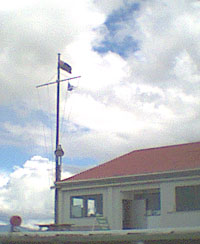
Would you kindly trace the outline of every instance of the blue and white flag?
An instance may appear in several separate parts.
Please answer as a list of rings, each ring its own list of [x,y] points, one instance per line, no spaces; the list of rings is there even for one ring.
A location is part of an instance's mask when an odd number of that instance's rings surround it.
[[[72,91],[75,87],[68,82],[68,91]]]
[[[59,64],[61,69],[62,69],[66,71],[71,74],[72,70],[72,67],[68,64],[64,62],[61,60],[60,59],[60,64]]]

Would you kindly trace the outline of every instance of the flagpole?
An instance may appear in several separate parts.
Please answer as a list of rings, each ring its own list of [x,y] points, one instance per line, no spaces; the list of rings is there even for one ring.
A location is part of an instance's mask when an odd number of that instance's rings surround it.
[[[58,55],[58,66],[57,70],[58,68],[57,75],[57,105],[56,122],[56,149],[58,148],[59,142],[59,115],[60,99],[60,52]],[[61,175],[60,177],[59,166],[58,157],[56,154],[56,183],[59,179],[60,181]]]
[[[57,182],[61,180],[61,170],[62,156],[64,155],[64,151],[62,149],[60,144],[59,143],[59,117],[60,99],[60,54],[58,54],[58,59],[57,84],[57,105],[56,122],[56,142],[55,159],[56,163],[55,176],[55,182]],[[59,189],[55,188],[55,213],[54,220],[55,224],[58,224],[58,190]]]
[[[57,81],[55,82],[51,82],[36,86],[36,88],[45,87],[43,86],[51,85],[57,83],[57,102],[56,121],[56,141],[55,160],[55,166],[56,164],[55,171],[55,186],[57,182],[61,180],[61,171],[62,157],[64,154],[64,152],[60,144],[59,143],[59,123],[60,95],[60,82],[61,82],[73,79],[80,78],[81,76],[74,77],[65,79],[64,80],[60,80],[60,69],[62,69],[66,71],[71,74],[72,69],[70,65],[60,60],[60,53],[58,53],[58,57],[57,76]],[[58,224],[59,222],[58,212],[59,204],[59,196],[57,187],[55,187],[55,199],[54,220],[55,224]],[[73,87],[73,85],[71,88],[72,91]]]

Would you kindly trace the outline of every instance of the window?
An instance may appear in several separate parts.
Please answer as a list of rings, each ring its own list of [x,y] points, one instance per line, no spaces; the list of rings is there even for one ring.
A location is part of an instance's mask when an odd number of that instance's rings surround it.
[[[146,210],[156,211],[160,210],[160,193],[150,193],[152,194],[148,194],[146,200]]]
[[[83,215],[83,210],[84,204],[83,204],[84,202],[82,197],[73,197],[71,200],[71,216],[74,217],[82,217]]]
[[[140,200],[145,199],[146,201],[146,214],[147,216],[151,216],[160,215],[160,208],[161,210],[160,201],[160,192],[152,192],[144,191],[141,193],[139,193],[134,196],[135,201],[136,200]]]
[[[102,194],[97,194],[99,195],[91,195],[79,196],[75,196],[71,197],[71,218],[94,217],[98,214],[102,215],[103,213],[103,199]]]
[[[187,211],[200,210],[200,185],[195,185],[191,186],[175,187],[176,197],[176,211]]]

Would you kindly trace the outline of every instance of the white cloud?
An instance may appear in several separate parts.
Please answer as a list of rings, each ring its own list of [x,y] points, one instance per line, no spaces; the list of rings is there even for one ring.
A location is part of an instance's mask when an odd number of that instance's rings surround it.
[[[53,221],[54,213],[53,214],[54,204],[54,191],[49,188],[53,186],[54,178],[54,163],[45,158],[38,156],[34,156],[29,160],[24,163],[23,167],[19,167],[17,166],[14,168],[12,173],[7,173],[6,177],[1,174],[0,177],[0,181],[3,183],[0,188],[0,203],[1,207],[0,214],[0,218],[4,223],[8,223],[9,219],[12,215],[20,215],[23,220],[23,225],[32,225],[40,223],[45,222],[49,223]],[[68,177],[72,176],[71,172],[63,171],[64,177]]]
[[[23,103],[27,106],[34,106],[34,100],[38,98],[34,96],[35,85],[41,81],[46,81],[56,73],[56,58],[58,52],[65,54],[64,50],[69,45],[78,40],[82,40],[81,46],[84,50],[85,45],[90,45],[96,34],[92,29],[103,23],[104,17],[94,6],[90,1],[83,1],[78,0],[74,1],[63,1],[59,4],[55,1],[41,1],[33,3],[31,6],[26,6],[23,8],[11,11],[4,11],[0,12],[0,17],[2,25],[1,34],[1,45],[0,60],[4,62],[0,69],[2,73],[0,78],[2,81],[2,88],[0,92],[2,99],[2,103]],[[66,53],[65,58],[69,60],[70,56]],[[29,94],[33,95],[31,101],[29,101],[30,97]],[[3,93],[6,89],[7,94]]]
[[[181,1],[181,5],[179,1],[172,2],[162,1],[150,1],[146,2],[142,2],[137,17],[135,20],[135,24],[137,28],[132,29],[132,25],[131,20],[127,27],[127,32],[139,41],[140,48],[139,52],[146,62],[139,62],[131,58],[130,62],[133,64],[133,75],[136,74],[139,81],[151,83],[153,85],[157,86],[161,85],[165,87],[170,86],[172,81],[176,84],[180,81],[175,78],[175,74],[173,73],[173,69],[176,57],[187,51],[193,60],[195,56],[195,62],[199,62],[197,58],[199,46],[197,41],[200,30],[198,17],[199,7],[194,6],[192,1]]]
[[[8,174],[5,172],[1,172],[0,175],[0,186],[3,187],[8,183],[9,179]]]
[[[3,2],[2,3],[0,7],[0,10],[3,11],[14,10],[26,7],[31,5],[35,2],[39,0],[28,0],[30,1],[22,0],[17,0],[19,1],[12,0],[8,0]]]
[[[47,120],[55,116],[55,86],[38,89],[39,98],[34,85],[56,79],[56,60],[58,51],[62,53],[62,58],[72,66],[73,75],[82,75],[81,79],[72,82],[79,87],[66,98],[66,84],[62,83],[61,111],[66,107],[64,116],[68,123],[64,122],[65,127],[61,134],[63,147],[66,152],[65,156],[76,157],[87,157],[99,160],[106,160],[131,150],[138,148],[186,142],[199,140],[199,94],[200,88],[198,84],[200,73],[199,69],[200,45],[198,40],[200,35],[199,10],[199,2],[186,0],[178,1],[140,1],[138,10],[127,18],[122,18],[118,29],[113,37],[122,40],[128,35],[138,42],[139,51],[135,52],[131,51],[126,58],[112,52],[100,54],[93,50],[94,45],[99,43],[110,33],[104,23],[106,19],[114,10],[127,9],[125,1],[91,1],[78,1],[64,1],[57,6],[56,1],[42,1],[34,3],[11,12],[7,10],[0,13],[3,25],[1,35],[1,47],[0,58],[2,62],[0,79],[2,86],[0,92],[2,104],[10,104],[23,123],[16,123],[15,120],[3,123],[3,134],[7,140],[0,141],[9,144],[32,146],[33,150],[39,147],[45,147],[52,148],[52,131]],[[33,117],[33,113],[39,112],[46,114],[46,118]],[[128,1],[129,5],[136,1]],[[62,72],[62,77],[68,76]]]
[[[96,6],[98,7],[100,11],[107,15],[111,14],[113,11],[117,10],[124,5],[123,0],[109,0],[111,1],[102,0],[100,1],[96,0],[94,1]]]

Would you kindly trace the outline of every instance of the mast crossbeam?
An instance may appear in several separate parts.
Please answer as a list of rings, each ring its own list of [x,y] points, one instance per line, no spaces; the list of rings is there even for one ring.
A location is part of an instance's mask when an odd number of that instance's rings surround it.
[[[53,82],[46,83],[36,86],[36,88],[41,88],[39,87],[47,86],[52,84],[56,84],[57,82],[57,81],[53,81]],[[81,76],[75,76],[77,77],[73,77],[65,79],[59,81],[60,82],[66,81],[74,79],[81,78]]]

